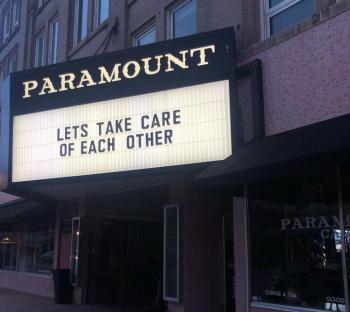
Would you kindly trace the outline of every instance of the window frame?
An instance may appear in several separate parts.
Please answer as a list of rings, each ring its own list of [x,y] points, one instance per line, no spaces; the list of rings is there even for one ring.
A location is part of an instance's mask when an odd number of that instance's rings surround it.
[[[261,0],[261,8],[262,6],[261,15],[261,27],[263,31],[262,32],[262,40],[269,38],[274,35],[271,35],[271,26],[270,22],[271,18],[288,9],[293,6],[302,1],[303,0],[284,0],[281,2],[270,8],[269,1],[271,0]],[[316,0],[314,0],[315,5],[316,7]]]
[[[20,21],[21,3],[21,1],[17,0],[13,0],[11,11],[12,11],[12,22],[11,20],[12,32],[14,32],[15,31],[18,26],[19,28]],[[15,9],[16,7],[16,11]]]
[[[45,65],[46,64],[45,59],[45,32],[43,29],[42,31],[38,33],[35,37],[35,45],[34,62],[34,67],[40,67]],[[42,63],[43,64],[39,65],[38,58],[38,47],[39,39],[40,39],[42,38],[43,45],[42,50]]]
[[[184,0],[182,1],[178,1],[174,4],[168,8],[167,25],[167,38],[169,39],[173,39],[177,38],[174,35],[174,14],[179,10],[184,7],[192,1],[195,1],[196,3],[196,12],[198,18],[198,6],[197,1],[198,0]],[[198,32],[198,19],[197,17],[197,26],[196,24],[197,29],[196,32]]]
[[[93,6],[94,10],[93,15],[93,23],[94,29],[98,28],[99,26],[109,19],[110,15],[110,1],[108,0],[108,16],[104,20],[100,20],[100,5],[102,0],[94,0]]]
[[[133,36],[133,47],[138,47],[143,45],[138,45],[138,41],[144,36],[150,33],[154,30],[155,34],[155,43],[157,38],[156,39],[157,32],[156,23],[152,22],[153,23],[148,24],[148,26],[143,28]]]
[[[77,46],[80,42],[84,40],[88,37],[90,30],[89,14],[90,6],[90,0],[86,0],[87,2],[87,7],[86,26],[86,35],[83,37],[80,36],[79,31],[79,18],[80,20],[79,13],[79,5],[85,0],[75,0],[73,6],[74,4],[74,18],[73,37],[73,47]],[[82,16],[83,18],[83,14],[82,12]],[[81,28],[82,30],[82,26],[81,24]]]
[[[59,24],[58,17],[56,16],[49,21],[48,34],[48,54],[47,63],[48,65],[57,63],[58,50],[58,46],[59,28]],[[54,24],[58,24],[57,25],[55,40],[55,59],[56,60],[52,61],[53,52],[54,52],[52,48],[53,41],[52,41],[54,37],[53,36],[53,26]]]
[[[252,219],[250,206],[252,201],[259,200],[255,198],[246,192],[244,196],[244,199],[246,203],[246,215],[247,217],[244,222],[246,231],[249,238],[246,242],[245,245],[247,249],[247,257],[248,261],[249,275],[247,287],[248,291],[248,299],[247,306],[252,307],[266,309],[289,311],[320,312],[329,310],[325,308],[323,309],[299,306],[285,303],[274,303],[263,301],[254,301],[252,297],[252,277],[253,273],[252,264],[252,242],[251,237]],[[338,165],[334,169],[336,172],[335,180],[332,182],[336,184],[336,197],[335,204],[337,208],[335,211],[335,216],[338,217],[339,223],[339,229],[341,233],[341,265],[344,296],[345,303],[343,303],[347,312],[350,307],[349,296],[346,295],[349,293],[349,280],[350,280],[346,253],[347,251],[345,235],[346,231],[345,229],[346,219],[343,201],[344,201],[344,195],[347,189],[343,185],[344,181],[343,171],[342,172],[344,166]],[[339,304],[336,302],[329,302],[330,306],[329,311],[332,311],[333,304]],[[244,187],[248,190],[248,184]]]
[[[13,72],[17,71],[17,54],[15,55],[14,56],[9,58],[7,64],[7,71],[8,75]],[[14,64],[14,68],[13,69],[13,64]],[[10,68],[11,66],[12,68]]]
[[[11,25],[12,23],[11,18],[12,12],[11,7],[12,9],[11,2],[12,1],[8,1],[4,6],[1,11],[2,24],[1,25],[1,41],[2,45],[5,45],[10,37],[11,35]],[[5,18],[6,16],[6,20]],[[5,31],[6,29],[6,33]]]

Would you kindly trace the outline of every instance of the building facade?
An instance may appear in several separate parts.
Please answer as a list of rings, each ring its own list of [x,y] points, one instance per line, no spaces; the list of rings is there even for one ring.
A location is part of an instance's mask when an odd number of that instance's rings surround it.
[[[0,206],[0,286],[50,297],[55,296],[51,269],[70,269],[75,303],[112,304],[122,306],[135,305],[145,307],[160,306],[163,298],[169,311],[315,311],[320,310],[349,311],[349,252],[348,175],[347,116],[350,112],[349,96],[350,0],[123,0],[35,0],[31,1],[1,0],[0,5],[0,87],[4,100],[10,73],[112,52],[228,27],[235,31],[236,55],[237,107],[234,122],[238,125],[237,140],[228,159],[213,165],[127,176],[117,179],[65,184],[49,185]],[[171,235],[179,237],[174,272],[166,260]],[[175,216],[177,221],[174,234],[169,229]],[[2,139],[8,134],[2,130]]]

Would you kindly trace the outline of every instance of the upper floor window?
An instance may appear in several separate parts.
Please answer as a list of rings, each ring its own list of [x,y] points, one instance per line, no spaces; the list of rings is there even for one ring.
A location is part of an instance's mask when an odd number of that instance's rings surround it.
[[[55,20],[50,21],[49,28],[49,41],[48,60],[48,64],[55,64],[57,61],[58,40],[58,23],[57,19],[53,19]]]
[[[4,57],[2,62],[0,65],[0,69],[2,76],[2,78],[0,74],[0,81],[5,79],[6,79],[9,74],[16,71],[17,69],[17,47],[16,47],[11,51]]]
[[[154,24],[153,26],[149,27],[135,36],[134,39],[134,46],[142,46],[148,44],[150,44],[156,42],[156,28]]]
[[[20,2],[19,0],[15,0],[13,1],[12,14],[12,22],[13,28],[19,26],[20,14]]]
[[[265,37],[269,37],[283,30],[288,28],[309,17],[314,13],[315,7],[315,0],[264,0],[264,19]]]
[[[95,28],[99,26],[101,24],[106,20],[108,19],[109,15],[109,0],[95,0],[94,5],[94,24]]]
[[[0,17],[1,23],[0,25],[1,29],[1,43],[2,45],[6,44],[9,39],[10,39],[11,35],[12,34],[18,29],[20,20],[20,3],[22,3],[18,0],[12,0],[7,2],[3,8],[2,8]]]
[[[197,32],[197,5],[196,0],[187,0],[179,3],[170,9],[169,14],[169,38],[176,38],[194,34]]]
[[[42,33],[38,35],[36,39],[35,54],[35,67],[39,67],[45,65],[45,57],[44,59],[45,50],[44,52],[45,46],[45,36],[43,31]]]
[[[2,26],[2,43],[5,43],[9,37],[10,36],[11,28],[11,19],[10,6],[8,5],[3,9],[2,16],[2,21],[3,19]]]
[[[9,57],[8,64],[8,74],[9,74],[16,71],[17,69],[17,54],[15,54],[15,55],[10,58]]]
[[[89,0],[75,0],[75,13],[74,34],[74,41],[75,45],[84,39],[85,39],[88,33],[88,8]]]

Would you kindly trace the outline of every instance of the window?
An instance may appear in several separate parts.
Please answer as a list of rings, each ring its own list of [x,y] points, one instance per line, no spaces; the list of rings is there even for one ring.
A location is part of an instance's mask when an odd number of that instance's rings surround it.
[[[8,61],[8,74],[9,74],[16,71],[17,69],[17,57],[15,56],[11,58]]]
[[[0,270],[16,270],[17,252],[17,240],[16,233],[12,232],[0,232]]]
[[[170,9],[169,22],[169,38],[177,38],[197,33],[197,5],[196,0],[189,0],[180,3],[180,4]]]
[[[50,22],[49,29],[49,39],[48,64],[54,64],[57,62],[57,58],[58,38],[58,22],[57,20],[53,20]]]
[[[108,19],[109,15],[109,0],[95,0],[94,11],[94,24],[95,28],[96,28],[106,20]]]
[[[135,36],[134,41],[134,46],[142,46],[148,44],[150,44],[156,42],[156,27],[153,25],[145,30],[139,34]]]
[[[180,230],[180,212],[179,205],[165,205],[164,208],[164,250],[163,261],[164,265],[163,280],[163,296],[164,300],[175,302],[179,302],[181,298],[180,264],[179,261],[182,253],[180,249]]]
[[[53,222],[48,222],[50,223],[45,223],[32,225],[28,226],[26,230],[22,233],[21,242],[20,254],[19,259],[19,271],[35,273],[50,274],[53,267],[54,249],[54,229]]]
[[[309,17],[314,13],[315,0],[264,0],[264,17],[265,33],[265,37],[269,37],[283,30],[288,28]]]
[[[323,310],[340,311],[345,311],[345,302],[342,263],[342,242],[340,226],[338,193],[336,176],[331,174],[321,181],[313,177],[306,183],[292,185],[290,181],[289,187],[282,187],[274,201],[265,201],[251,200],[249,205],[250,219],[251,265],[251,298],[253,302],[260,302]]]
[[[1,15],[0,17],[1,23],[0,28],[1,26],[1,42],[3,45],[7,43],[13,33],[18,30],[19,26],[20,18],[20,0],[11,0],[13,1],[8,1],[1,11]]]
[[[11,17],[9,4],[4,10],[2,13],[3,20],[2,25],[2,43],[5,43],[9,37],[10,36],[11,26]]]
[[[74,37],[75,45],[84,39],[85,39],[88,33],[88,6],[89,0],[76,0],[75,3],[75,28],[74,33],[75,39]]]
[[[43,32],[42,34],[38,35],[36,39],[35,56],[35,66],[38,67],[43,66],[45,63],[44,55],[45,41],[45,37]]]
[[[12,27],[13,31],[19,26],[20,14],[20,2],[19,0],[15,0],[13,1],[12,12]]]

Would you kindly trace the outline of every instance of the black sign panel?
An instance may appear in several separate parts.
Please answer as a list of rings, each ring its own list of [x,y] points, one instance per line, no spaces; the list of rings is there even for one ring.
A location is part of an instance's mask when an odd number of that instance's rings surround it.
[[[76,60],[14,73],[11,78],[11,106],[13,115],[18,115],[105,100],[160,91],[226,79],[233,80],[235,67],[234,50],[234,30],[230,28],[152,44],[142,47],[134,48]],[[175,58],[187,61],[180,64]]]
[[[100,102],[200,85],[225,81],[227,88],[224,97],[231,106],[230,111],[225,108],[214,108],[226,116],[230,113],[230,120],[225,118],[226,125],[231,121],[231,137],[225,132],[222,138],[232,138],[232,145],[237,146],[240,124],[236,106],[235,57],[234,30],[230,28],[214,31],[105,54],[57,64],[11,74],[10,91],[10,122],[9,189],[48,183],[61,183],[64,179],[71,182],[97,178],[101,179],[123,172],[128,176],[134,167],[134,173],[140,170],[152,169],[198,163],[189,161],[182,163],[177,161],[147,165],[130,166],[126,168],[117,165],[104,171],[83,170],[61,174],[60,170],[79,167],[84,161],[88,168],[94,167],[98,159],[88,156],[95,153],[99,156],[115,153],[105,164],[113,161],[117,152],[130,152],[124,159],[139,157],[146,154],[138,140],[145,138],[141,144],[152,145],[148,152],[156,145],[160,146],[181,144],[180,140],[175,142],[174,136],[185,137],[178,134],[183,130],[180,118],[186,115],[177,108],[157,112],[154,117],[159,128],[152,132],[146,130],[153,127],[149,124],[144,125],[140,134],[130,124],[148,122],[153,116],[140,116],[132,118],[127,113],[121,114],[120,119],[107,121],[95,120],[93,125],[83,124],[86,120],[70,121],[65,120],[59,125],[52,125],[51,120],[41,115],[46,124],[41,129],[29,126],[24,131],[21,127],[23,119],[26,125],[39,123],[22,117],[29,114],[44,112],[50,111],[51,118],[56,110],[74,108],[79,105],[96,104]],[[44,165],[51,168],[61,168],[51,175],[35,174],[35,168],[43,168]],[[110,138],[109,132],[120,132],[135,131],[123,141],[116,137]],[[46,150],[36,147],[36,141],[41,139],[46,140],[49,136],[51,141],[46,143]],[[26,134],[36,151],[22,152],[28,141],[22,133]],[[70,160],[58,167],[55,159]],[[208,161],[219,160],[221,156],[208,156]],[[101,129],[105,125],[114,125],[112,131],[107,127],[105,132]],[[71,160],[79,156],[82,162],[74,164]],[[95,110],[89,111],[93,117],[95,112],[101,110],[99,105]],[[227,146],[225,158],[232,150]],[[17,152],[13,159],[12,144]],[[44,160],[36,155],[41,155],[49,155]],[[54,135],[57,141],[50,147]],[[135,156],[129,154],[136,150],[139,154]],[[98,135],[90,134],[98,128]],[[190,116],[201,115],[201,111]],[[160,115],[164,124],[160,126]],[[210,149],[219,150],[222,146]],[[152,159],[163,158],[158,156]]]

